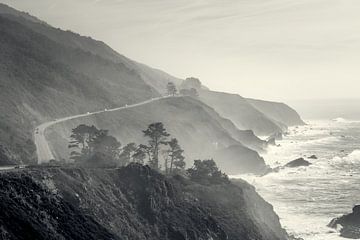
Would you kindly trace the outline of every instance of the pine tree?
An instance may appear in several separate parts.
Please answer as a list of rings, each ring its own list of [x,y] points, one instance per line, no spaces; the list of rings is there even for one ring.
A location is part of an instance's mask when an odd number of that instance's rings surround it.
[[[119,156],[120,164],[122,166],[124,166],[128,164],[132,161],[132,157],[135,152],[137,149],[138,148],[136,144],[134,143],[130,143],[128,144],[122,148],[122,151]]]
[[[170,134],[169,135],[161,122],[157,122],[149,125],[147,129],[143,131],[144,135],[149,138],[147,149],[149,150],[150,157],[149,162],[150,167],[151,167],[157,170],[159,169],[159,154],[160,146],[162,145],[166,145],[167,143],[167,137],[171,135]]]
[[[146,157],[147,152],[147,148],[146,146],[141,144],[141,145],[138,146],[134,152],[132,156],[133,161],[136,163],[144,164],[144,161]]]
[[[177,139],[176,138],[172,138],[168,143],[169,147],[168,154],[170,159],[170,163],[169,172],[172,173],[174,168],[177,170],[184,169],[185,167],[185,158],[183,155],[183,151],[180,146]]]
[[[174,83],[173,82],[169,82],[167,85],[167,91],[168,95],[172,96],[176,95],[177,91],[177,89]]]

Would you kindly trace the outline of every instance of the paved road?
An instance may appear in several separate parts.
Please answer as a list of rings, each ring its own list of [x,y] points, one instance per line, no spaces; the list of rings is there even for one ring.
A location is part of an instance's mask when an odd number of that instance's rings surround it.
[[[14,170],[23,169],[27,167],[26,165],[13,165],[11,166],[1,166],[0,168],[0,172],[6,172]]]
[[[51,151],[49,144],[46,139],[45,134],[46,129],[51,126],[58,123],[64,122],[68,120],[85,117],[101,113],[117,111],[130,108],[136,107],[147,104],[151,102],[157,101],[161,99],[168,98],[170,97],[157,97],[159,98],[155,98],[151,99],[138,103],[130,105],[126,105],[121,107],[93,112],[71,116],[66,117],[43,123],[36,128],[34,132],[34,140],[36,147],[37,151],[38,163],[43,163],[55,158]]]

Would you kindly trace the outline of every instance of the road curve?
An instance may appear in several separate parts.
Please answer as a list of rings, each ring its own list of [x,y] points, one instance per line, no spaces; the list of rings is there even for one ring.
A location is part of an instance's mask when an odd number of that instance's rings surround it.
[[[39,164],[50,161],[50,160],[55,159],[54,155],[53,155],[48,142],[47,141],[45,136],[45,132],[47,128],[54,125],[58,123],[65,122],[65,121],[89,116],[102,113],[116,111],[136,107],[143,105],[166,98],[170,98],[170,96],[165,96],[167,97],[162,97],[154,98],[138,103],[115,108],[82,114],[70,116],[43,123],[34,129],[34,140],[36,147],[37,155]]]

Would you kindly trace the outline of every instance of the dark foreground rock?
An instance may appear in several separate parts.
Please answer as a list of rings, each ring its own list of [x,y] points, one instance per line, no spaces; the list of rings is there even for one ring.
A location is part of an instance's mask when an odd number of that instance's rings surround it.
[[[332,228],[337,228],[342,227],[340,231],[342,237],[350,238],[355,239],[359,239],[360,237],[360,205],[358,205],[353,208],[353,212],[351,213],[338,218],[333,219],[329,224],[328,226]]]
[[[289,168],[293,168],[303,166],[307,166],[311,165],[311,163],[307,161],[303,158],[299,158],[290,162],[283,166]]]
[[[117,169],[95,169],[55,168],[29,169],[10,172],[0,173],[0,236],[4,239],[110,239],[153,240],[195,240],[202,239],[225,240],[246,239],[269,240],[284,240],[288,239],[286,232],[282,229],[277,216],[274,212],[272,206],[264,201],[255,191],[253,187],[242,181],[217,185],[200,185],[180,176],[169,178],[158,173],[145,166],[137,165],[131,165],[125,168]]]

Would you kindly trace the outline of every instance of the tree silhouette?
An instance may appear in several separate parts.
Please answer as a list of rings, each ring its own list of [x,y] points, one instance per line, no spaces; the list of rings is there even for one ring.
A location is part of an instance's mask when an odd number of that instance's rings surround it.
[[[229,183],[229,180],[227,175],[219,170],[214,160],[212,159],[208,159],[210,160],[194,160],[194,166],[191,168],[187,170],[189,176],[192,181],[198,182],[202,184],[214,184]]]
[[[181,83],[180,89],[181,88],[182,89],[189,89],[193,88],[197,90],[197,91],[201,89],[202,87],[201,81],[197,78],[191,77],[187,78]]]
[[[157,170],[159,169],[159,149],[161,145],[166,145],[167,143],[167,137],[171,135],[170,134],[169,135],[161,122],[157,122],[149,125],[147,129],[143,131],[144,135],[149,138],[148,145],[145,149],[148,150],[149,156],[149,166]]]
[[[119,153],[119,149],[121,145],[115,137],[108,135],[108,130],[97,129],[95,126],[89,126],[82,124],[73,129],[72,128],[71,140],[69,144],[69,148],[76,148],[80,150],[80,152],[75,150],[71,152],[71,158],[77,162],[82,162],[86,161],[90,159],[100,158],[105,159],[109,161],[113,161],[117,158]]]
[[[145,145],[139,145],[141,146],[137,147],[132,156],[134,162],[137,163],[144,164],[144,159],[145,161],[146,155],[147,153],[145,148],[143,146]]]
[[[124,166],[128,164],[132,161],[132,157],[135,152],[137,149],[138,148],[136,144],[134,143],[130,143],[123,147],[122,151],[119,156],[120,164],[122,166]]]
[[[183,169],[185,168],[185,160],[184,162],[185,157],[183,155],[183,151],[180,146],[177,139],[176,138],[172,138],[168,143],[169,147],[168,154],[170,162],[169,173],[172,173],[174,166],[176,170]],[[168,164],[166,163],[165,163],[166,165]]]
[[[99,130],[94,126],[88,126],[84,124],[80,124],[80,125],[73,129],[72,128],[72,133],[70,137],[71,140],[68,147],[71,148],[76,148],[80,149],[80,153],[76,151],[72,151],[71,153],[71,157],[70,158],[74,160],[80,160],[81,158],[88,157],[93,153],[92,144],[97,135],[100,134],[100,130]]]
[[[173,82],[169,82],[167,85],[167,91],[168,95],[174,96],[175,94],[176,96],[177,90],[177,89],[174,83]]]
[[[95,138],[93,142],[94,152],[99,153],[101,153],[110,158],[115,159],[119,153],[119,149],[121,146],[120,142],[114,137],[112,136],[107,135],[107,131],[103,131]]]

